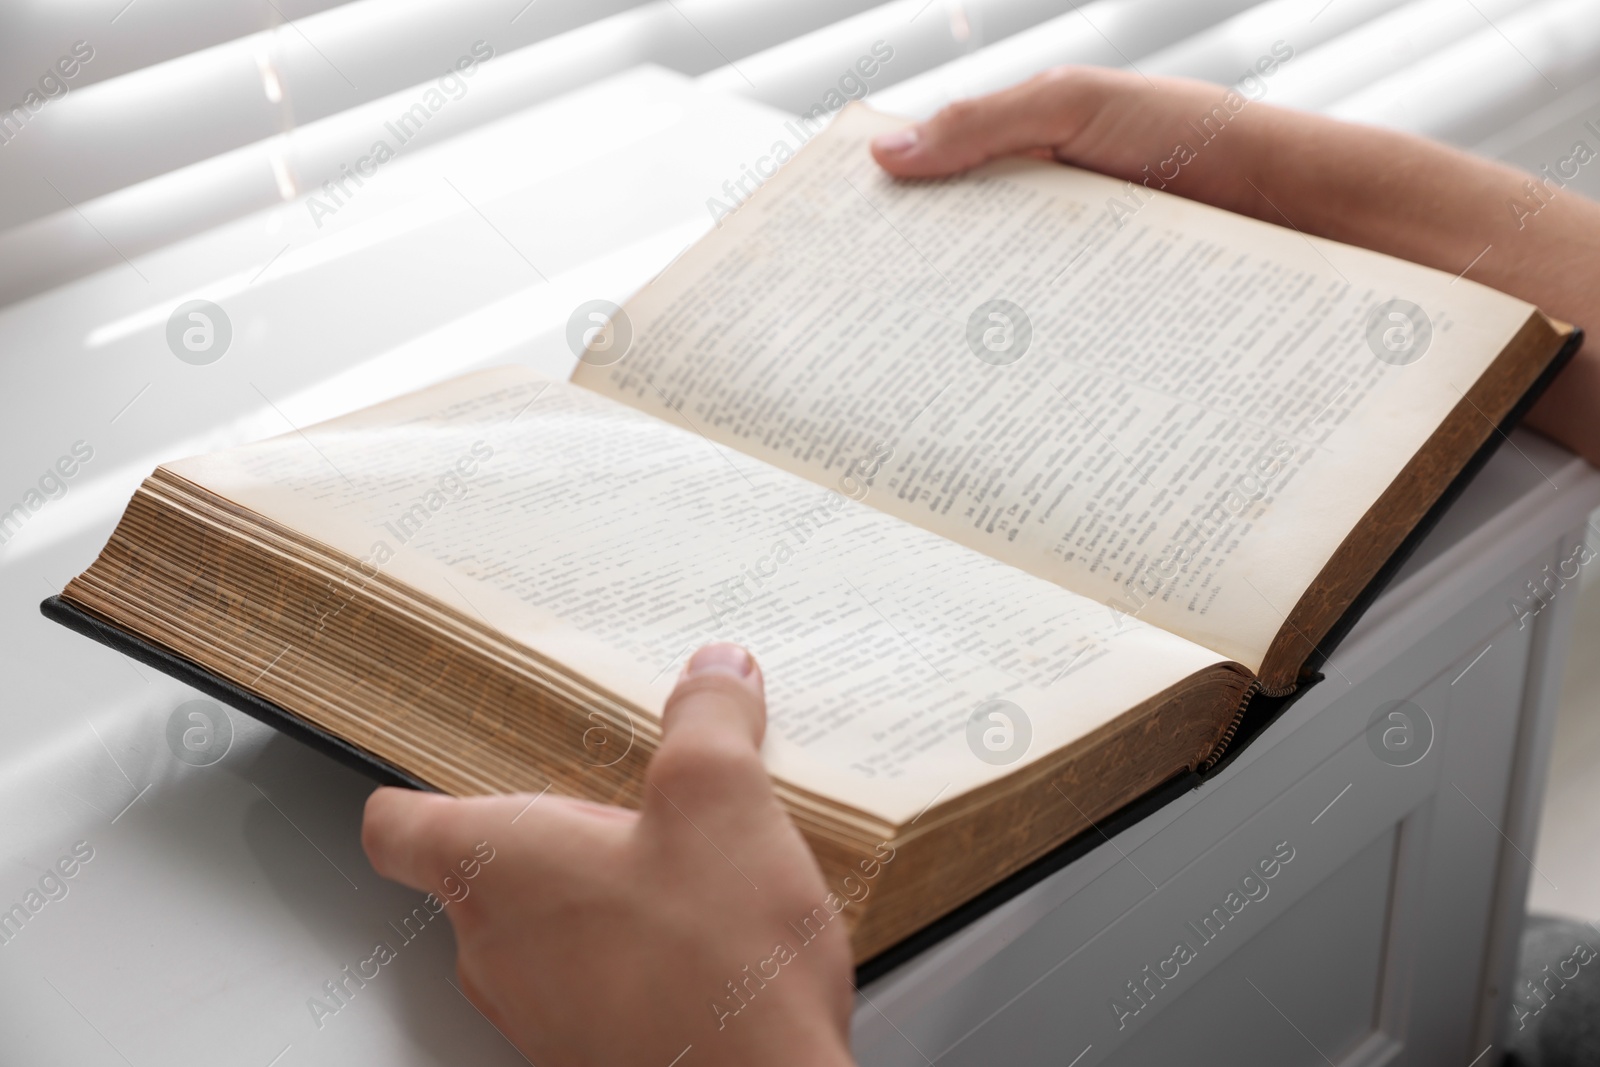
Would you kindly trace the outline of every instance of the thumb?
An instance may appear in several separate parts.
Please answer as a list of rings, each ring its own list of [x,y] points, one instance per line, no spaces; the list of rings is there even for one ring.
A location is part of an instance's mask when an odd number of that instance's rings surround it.
[[[766,715],[763,677],[752,656],[740,646],[722,643],[705,646],[692,656],[663,711],[663,739],[648,768],[642,810],[645,822],[664,817],[716,822],[773,796],[758,748],[764,735]]]
[[[874,158],[887,172],[902,178],[937,177],[964,171],[996,157],[1064,145],[1088,124],[1098,109],[1102,98],[1096,78],[1076,68],[1062,68],[1040,74],[1014,87],[979,98],[952,102],[927,121],[874,138],[871,148]]]

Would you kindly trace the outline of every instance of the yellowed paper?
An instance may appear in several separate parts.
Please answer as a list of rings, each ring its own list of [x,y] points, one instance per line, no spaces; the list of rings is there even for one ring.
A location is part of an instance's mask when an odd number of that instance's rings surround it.
[[[1096,600],[1108,616],[1136,616],[1257,669],[1282,621],[1349,532],[1528,317],[1532,307],[1472,282],[1036,159],[998,161],[953,181],[895,183],[869,159],[867,139],[899,122],[858,107],[848,110],[736,213],[627,305],[633,343],[614,365],[580,364],[573,381],[825,486],[856,473],[863,457],[881,456],[869,505]],[[1418,305],[1428,318],[1424,343],[1409,319],[1379,307],[1395,297]],[[1404,365],[1407,339],[1426,350]]]
[[[1151,626],[1115,622],[1101,605],[809,482],[577,387],[503,367],[473,375],[290,435],[169,465],[175,474],[365,562],[658,716],[688,653],[708,640],[736,640],[757,653],[768,683],[770,725],[763,755],[776,777],[892,822],[908,820],[928,805],[1002,776],[1085,734],[1221,657]],[[989,763],[970,747],[967,722],[977,705],[1000,697],[1022,709],[1031,741]]]

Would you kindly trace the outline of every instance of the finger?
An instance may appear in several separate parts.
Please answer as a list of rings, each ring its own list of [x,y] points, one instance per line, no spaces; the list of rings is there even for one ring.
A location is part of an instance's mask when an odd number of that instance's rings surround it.
[[[961,172],[995,157],[1068,144],[1094,116],[1105,96],[1108,76],[1114,82],[1123,72],[1097,71],[1069,67],[1048,71],[1014,87],[987,96],[952,103],[927,121],[874,139],[871,152],[880,165],[897,177],[933,177]]]
[[[386,787],[378,789],[368,799],[363,818],[362,843],[372,867],[382,876],[420,890],[442,892],[444,878],[454,872],[458,862],[472,856],[475,847],[485,841],[483,808],[459,799],[414,790]]]
[[[729,811],[771,799],[770,785],[759,755],[766,717],[763,677],[752,656],[735,644],[715,644],[699,649],[691,659],[663,712],[663,739],[648,768],[643,810],[645,820],[675,811],[695,822],[702,815],[719,820]]]
[[[367,801],[362,830],[362,844],[375,871],[386,878],[451,899],[458,895],[461,879],[475,877],[476,867],[508,845],[529,846],[544,867],[557,868],[580,862],[598,845],[620,842],[634,819],[630,813],[547,793],[458,798],[412,790],[385,787],[374,792]]]
[[[700,736],[702,732],[746,736],[752,748],[759,747],[764,734],[766,719],[764,683],[759,666],[749,652],[736,644],[716,643],[702,647],[690,658],[664,708],[662,725],[664,737]]]

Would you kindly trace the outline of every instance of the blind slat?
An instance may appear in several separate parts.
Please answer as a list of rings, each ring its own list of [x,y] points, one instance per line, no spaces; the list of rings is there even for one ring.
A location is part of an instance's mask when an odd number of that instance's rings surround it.
[[[990,91],[1062,62],[1131,65],[1142,71],[1233,81],[1277,39],[1291,44],[1296,56],[1273,74],[1265,99],[1472,142],[1503,135],[1520,117],[1549,106],[1566,87],[1600,76],[1600,25],[1589,0],[1266,0],[1095,0],[1061,13],[1058,0],[545,0],[521,6],[501,0],[272,1],[294,24],[251,3],[137,0],[108,30],[88,77],[26,119],[0,149],[0,301],[9,302],[318,187],[343,173],[458,60],[471,58],[477,41],[494,52],[406,144],[413,151],[646,62],[698,77],[706,89],[741,94],[798,113],[861,91],[852,74],[881,40],[869,82],[874,105],[921,116],[954,98]],[[38,13],[0,12],[0,55],[28,57],[76,24],[83,10],[49,4]]]

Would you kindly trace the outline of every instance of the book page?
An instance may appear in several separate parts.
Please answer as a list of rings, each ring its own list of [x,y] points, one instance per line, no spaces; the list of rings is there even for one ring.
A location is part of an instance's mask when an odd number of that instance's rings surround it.
[[[688,655],[703,643],[731,639],[754,651],[769,687],[769,727],[763,753],[774,776],[896,823],[1064,746],[1222,657],[1143,623],[1117,627],[1096,603],[796,477],[577,387],[503,367],[479,373],[281,438],[168,465],[168,469],[236,503],[353,556],[658,717]],[[1006,699],[1022,710],[1031,739],[995,763],[975,755],[967,723],[979,704]]]
[[[1528,305],[1468,281],[1061,165],[1029,159],[1000,160],[951,181],[894,182],[867,155],[868,138],[902,123],[858,107],[847,110],[736,212],[625,306],[632,339],[625,350],[587,353],[572,380],[826,486],[848,476],[872,486],[868,504],[1096,600],[1108,617],[1145,619],[1258,670],[1275,633],[1342,540],[1534,310]]]

